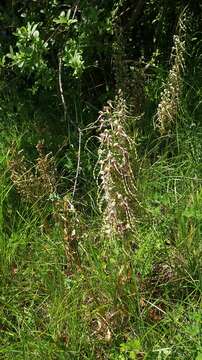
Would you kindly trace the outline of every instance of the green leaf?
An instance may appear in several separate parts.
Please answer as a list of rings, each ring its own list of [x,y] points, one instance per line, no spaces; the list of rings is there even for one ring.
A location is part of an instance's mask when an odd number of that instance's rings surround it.
[[[66,15],[64,11],[63,11],[60,13],[59,18],[57,18],[53,19],[53,23],[54,22],[57,24],[65,25],[70,26],[72,24],[77,22],[77,20],[72,18],[71,20],[70,15],[70,9],[67,13]]]

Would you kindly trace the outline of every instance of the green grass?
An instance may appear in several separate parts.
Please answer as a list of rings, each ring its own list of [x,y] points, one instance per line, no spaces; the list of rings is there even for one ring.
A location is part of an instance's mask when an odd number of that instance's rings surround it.
[[[201,215],[200,211],[202,200],[200,169],[198,158],[195,163],[191,160],[193,148],[188,149],[190,140],[185,143],[183,139],[180,145],[185,149],[170,157],[165,152],[154,163],[143,165],[139,177],[139,189],[144,195],[145,214],[137,226],[136,233],[127,241],[115,239],[108,240],[100,236],[100,220],[93,221],[86,226],[79,243],[81,264],[75,266],[71,275],[67,274],[63,239],[59,228],[54,226],[45,234],[41,231],[39,214],[25,204],[9,215],[13,219],[6,219],[1,213],[1,230],[0,279],[1,283],[0,306],[0,327],[1,339],[0,358],[5,359],[108,359],[184,359],[199,359],[202,353],[201,330],[202,321],[201,304]],[[8,180],[8,173],[2,172],[1,204],[3,209],[13,189]],[[9,221],[11,228],[5,233],[5,221]]]
[[[202,128],[200,122],[188,115],[188,110],[181,110],[177,126],[170,136],[160,138],[153,134],[145,135],[139,143],[138,151],[140,155],[137,177],[137,190],[141,204],[137,218],[137,224],[134,232],[124,238],[116,237],[106,238],[101,230],[102,226],[101,219],[94,197],[97,192],[95,181],[93,187],[89,179],[85,179],[85,186],[80,186],[88,191],[80,196],[86,200],[79,208],[79,198],[76,193],[75,204],[79,211],[77,227],[79,228],[78,247],[80,261],[75,261],[71,267],[65,249],[65,243],[60,224],[52,220],[52,208],[48,199],[43,206],[38,202],[29,204],[17,192],[10,178],[9,163],[12,147],[12,138],[18,149],[27,141],[32,149],[32,135],[18,135],[16,128],[11,128],[9,136],[1,131],[0,187],[0,359],[7,360],[63,359],[112,360],[142,359],[147,360],[202,360],[202,261],[202,212],[202,167],[201,163],[202,145]],[[94,166],[88,167],[89,157],[85,165],[85,154],[82,152],[82,165],[88,175]],[[69,225],[75,227],[75,220],[72,216]],[[66,181],[65,177],[62,181],[62,190]],[[88,193],[89,181],[89,192],[93,194],[92,199]],[[197,126],[190,126],[193,121]]]

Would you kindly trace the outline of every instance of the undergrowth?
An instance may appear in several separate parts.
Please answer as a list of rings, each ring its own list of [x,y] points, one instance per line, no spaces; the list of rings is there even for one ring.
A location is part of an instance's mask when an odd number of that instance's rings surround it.
[[[79,140],[75,138],[76,146],[65,140],[63,145],[51,147],[47,140],[36,138],[32,125],[25,124],[18,127],[13,121],[9,121],[9,135],[6,128],[1,129],[0,188],[0,358],[7,360],[61,359],[124,360],[131,359],[166,360],[202,360],[202,313],[201,302],[202,280],[201,246],[202,224],[202,177],[201,156],[202,152],[201,93],[198,83],[199,65],[195,63],[195,73],[188,70],[189,54],[185,40],[189,18],[184,10],[179,18],[170,58],[167,80],[155,53],[147,68],[143,60],[134,64],[134,69],[125,59],[124,48],[118,48],[117,35],[115,40],[116,50],[120,56],[116,64],[116,92],[113,99],[106,104],[94,122],[79,128]],[[193,96],[197,92],[195,105],[189,103],[189,96]],[[149,125],[146,132],[144,128],[146,121]],[[131,73],[134,79],[130,83]]]

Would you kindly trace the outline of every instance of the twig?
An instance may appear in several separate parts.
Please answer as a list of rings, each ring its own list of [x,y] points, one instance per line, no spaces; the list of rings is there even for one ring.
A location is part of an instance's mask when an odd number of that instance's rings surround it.
[[[65,101],[63,88],[62,81],[62,60],[60,56],[59,59],[59,73],[58,77],[59,85],[60,94],[64,110],[64,120],[66,124],[67,122],[67,106]],[[69,123],[68,126],[68,138],[70,138],[69,127]]]
[[[81,148],[81,137],[82,133],[80,128],[78,128],[79,136],[79,144],[78,153],[77,166],[75,180],[74,185],[73,194],[72,196],[74,197],[76,190],[78,179],[78,177],[80,169],[80,164]]]
[[[153,303],[145,299],[143,300],[148,303],[148,304],[152,306],[161,312],[166,315],[166,312],[159,307],[157,306]]]
[[[74,12],[72,18],[73,20],[75,16],[78,8],[79,4],[80,1],[78,1],[74,9]]]

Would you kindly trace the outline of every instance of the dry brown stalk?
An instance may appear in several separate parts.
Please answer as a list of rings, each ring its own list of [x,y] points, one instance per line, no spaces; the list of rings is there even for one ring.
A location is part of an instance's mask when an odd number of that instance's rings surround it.
[[[26,160],[22,150],[18,152],[14,149],[12,157],[14,158],[10,161],[9,166],[11,174],[11,179],[22,199],[30,204],[37,204],[39,209],[43,209],[44,204],[53,203],[47,216],[52,218],[52,223],[60,227],[62,233],[64,244],[64,249],[67,261],[67,270],[68,274],[71,273],[74,263],[78,263],[78,251],[77,247],[78,243],[78,233],[79,217],[77,212],[68,196],[62,196],[57,193],[57,188],[58,184],[56,176],[56,168],[54,156],[51,153],[45,154],[43,141],[37,144],[36,148],[38,153],[38,157],[35,164],[30,167],[28,161]],[[42,230],[46,232],[50,230],[46,217],[41,227]]]
[[[68,276],[72,274],[74,265],[79,265],[78,240],[78,236],[80,224],[79,217],[77,212],[70,199],[68,196],[65,196],[60,199],[54,202],[54,211],[53,216],[56,223],[61,227],[63,235],[64,247],[65,254],[67,261],[66,268],[66,272]]]
[[[9,166],[11,173],[11,179],[15,186],[22,199],[30,203],[40,202],[46,199],[55,192],[56,186],[56,179],[54,159],[51,153],[47,154],[44,153],[44,147],[43,142],[39,142],[36,147],[38,152],[38,157],[35,165],[30,166],[24,155],[23,150],[18,152],[14,151],[13,155],[13,159],[10,161]]]

